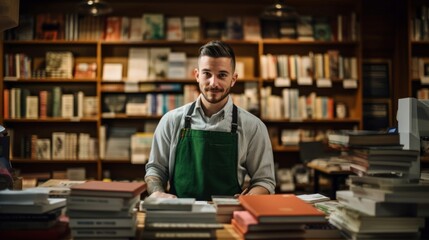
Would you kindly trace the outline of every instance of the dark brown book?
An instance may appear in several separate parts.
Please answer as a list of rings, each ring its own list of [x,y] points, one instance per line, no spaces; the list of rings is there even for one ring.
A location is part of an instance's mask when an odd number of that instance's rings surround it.
[[[71,195],[101,196],[122,197],[127,197],[127,198],[136,196],[142,193],[146,190],[146,184],[143,182],[114,182],[92,181],[88,181],[81,184],[74,185],[70,187],[71,191]]]

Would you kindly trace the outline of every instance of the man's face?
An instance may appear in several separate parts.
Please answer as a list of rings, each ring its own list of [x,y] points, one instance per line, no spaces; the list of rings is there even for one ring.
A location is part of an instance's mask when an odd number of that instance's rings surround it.
[[[199,59],[199,68],[195,72],[195,76],[199,85],[200,90],[205,100],[206,100],[210,103],[214,104],[222,102],[228,95],[232,86],[234,86],[237,79],[237,74],[233,72],[230,58],[223,57],[217,58],[204,56]]]

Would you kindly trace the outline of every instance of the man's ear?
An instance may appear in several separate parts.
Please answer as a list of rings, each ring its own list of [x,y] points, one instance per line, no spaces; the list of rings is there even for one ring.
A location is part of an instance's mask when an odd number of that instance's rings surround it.
[[[199,82],[199,73],[198,68],[195,68],[193,71],[194,76],[197,82]]]
[[[232,77],[232,81],[231,86],[232,88],[234,86],[238,78],[238,73],[235,72]]]

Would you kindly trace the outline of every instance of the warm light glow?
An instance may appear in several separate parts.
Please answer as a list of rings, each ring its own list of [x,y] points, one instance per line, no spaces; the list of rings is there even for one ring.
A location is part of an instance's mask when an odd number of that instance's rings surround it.
[[[94,3],[94,1],[90,0],[86,3],[89,5],[93,5]]]

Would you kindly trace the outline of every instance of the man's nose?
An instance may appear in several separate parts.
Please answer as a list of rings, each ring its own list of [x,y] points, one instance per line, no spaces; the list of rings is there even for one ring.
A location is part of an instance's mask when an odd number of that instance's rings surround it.
[[[217,86],[218,85],[218,81],[219,81],[217,77],[213,75],[209,80],[209,84],[212,86]]]

